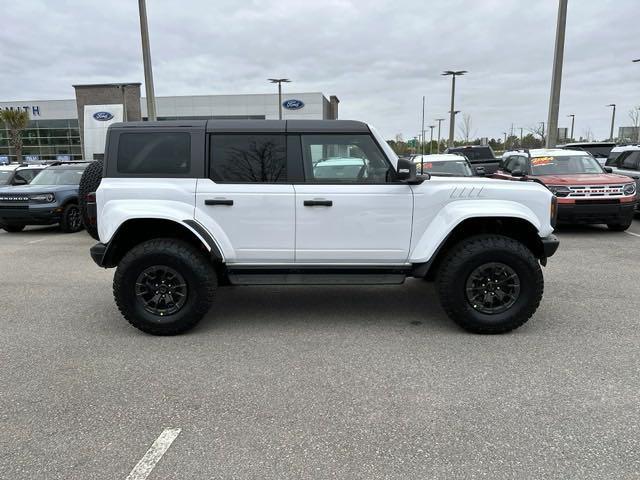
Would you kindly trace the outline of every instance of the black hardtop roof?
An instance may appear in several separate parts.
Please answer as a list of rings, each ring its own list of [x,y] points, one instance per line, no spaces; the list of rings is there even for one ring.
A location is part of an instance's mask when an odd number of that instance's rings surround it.
[[[146,129],[161,128],[165,129],[188,128],[202,128],[209,132],[234,133],[250,132],[263,133],[273,132],[312,133],[369,133],[369,129],[366,123],[351,120],[239,120],[191,120],[119,122],[111,125],[109,129]]]

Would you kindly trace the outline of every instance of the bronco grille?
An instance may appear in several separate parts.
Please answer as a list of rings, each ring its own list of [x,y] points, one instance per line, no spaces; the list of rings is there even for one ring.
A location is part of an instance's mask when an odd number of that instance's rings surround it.
[[[28,202],[29,200],[29,196],[22,194],[0,194],[0,202],[7,203],[13,203]]]
[[[591,198],[598,197],[617,197],[624,196],[623,189],[623,185],[595,185],[593,186],[568,186],[571,192],[567,197],[587,197]]]

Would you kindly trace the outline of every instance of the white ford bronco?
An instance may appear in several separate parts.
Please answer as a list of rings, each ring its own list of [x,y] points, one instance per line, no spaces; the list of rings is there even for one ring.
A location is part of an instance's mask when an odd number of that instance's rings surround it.
[[[91,248],[91,256],[100,267],[117,267],[112,285],[118,309],[133,326],[156,335],[178,334],[192,328],[209,310],[219,285],[312,284],[320,285],[401,284],[407,276],[435,281],[442,306],[450,318],[472,333],[497,333],[509,331],[525,323],[537,309],[544,289],[541,267],[556,250],[559,242],[553,234],[556,211],[555,196],[536,182],[513,182],[471,177],[433,177],[417,175],[415,163],[398,158],[377,131],[362,121],[333,121],[211,120],[122,123],[112,125],[108,131],[102,178],[92,201],[100,242]]]

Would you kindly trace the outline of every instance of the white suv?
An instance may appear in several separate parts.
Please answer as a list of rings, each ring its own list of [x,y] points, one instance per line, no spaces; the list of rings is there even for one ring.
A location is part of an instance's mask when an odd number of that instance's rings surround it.
[[[99,242],[90,251],[98,266],[117,267],[114,279],[114,298],[127,321],[145,332],[162,335],[181,333],[195,325],[211,306],[218,285],[293,284],[401,284],[407,276],[435,280],[442,305],[449,316],[467,330],[482,333],[503,333],[524,324],[536,311],[544,288],[540,265],[557,250],[558,240],[552,235],[555,218],[555,198],[548,189],[534,182],[508,182],[479,178],[440,178],[417,175],[413,162],[398,159],[382,137],[369,124],[353,121],[211,121],[122,123],[111,125],[107,138],[103,177],[95,196]]]

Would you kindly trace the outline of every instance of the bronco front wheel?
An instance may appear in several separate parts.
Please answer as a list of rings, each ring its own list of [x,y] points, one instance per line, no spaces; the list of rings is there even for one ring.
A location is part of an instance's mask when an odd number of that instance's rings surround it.
[[[216,273],[208,258],[190,244],[176,239],[155,239],[139,244],[126,254],[119,264],[114,276],[113,287],[114,296],[118,307],[124,317],[135,327],[147,333],[158,335],[172,335],[182,333],[193,327],[207,312],[211,305],[217,284]]]
[[[437,280],[437,288],[441,303],[448,316],[466,330],[476,333],[503,333],[514,329],[525,323],[535,312],[541,300],[543,291],[543,277],[539,262],[525,245],[513,239],[497,235],[481,235],[466,239],[456,245],[448,252],[439,269]]]

